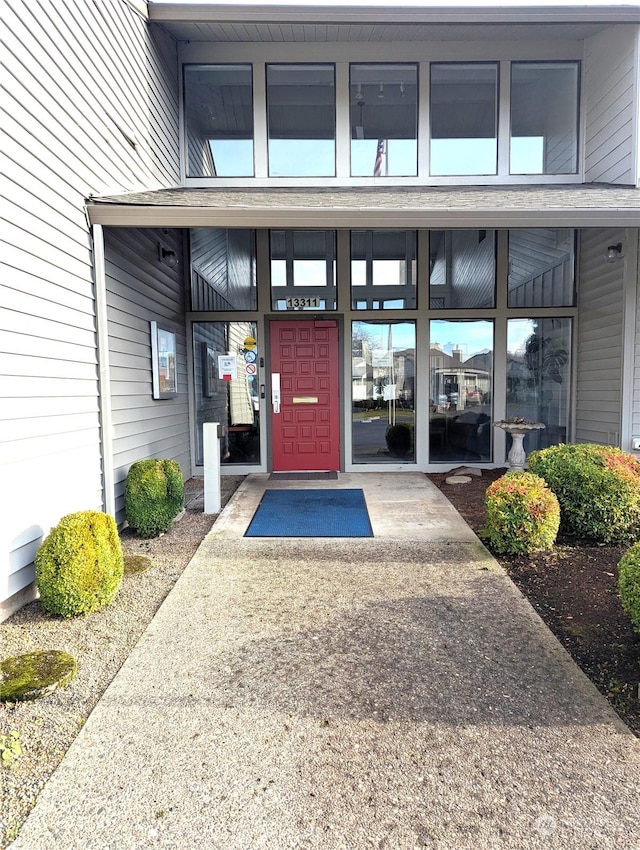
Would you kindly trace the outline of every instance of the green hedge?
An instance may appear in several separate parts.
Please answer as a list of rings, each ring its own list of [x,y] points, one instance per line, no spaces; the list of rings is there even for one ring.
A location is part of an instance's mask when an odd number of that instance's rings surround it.
[[[557,497],[561,507],[561,530],[576,537],[590,539],[601,544],[623,544],[633,542],[640,537],[640,465],[634,456],[617,448],[591,444],[561,444],[530,453],[528,460],[529,471],[543,478]]]
[[[486,523],[482,536],[494,551],[500,554],[524,554],[551,548],[556,540],[560,521],[560,508],[557,499],[541,478],[528,472],[513,471],[507,473],[488,487],[485,495]]]
[[[148,538],[157,536],[167,531],[183,506],[184,500],[184,482],[179,463],[168,459],[149,459],[135,462],[130,468],[125,485],[124,505],[127,522],[140,536]]]
[[[618,564],[618,589],[621,602],[632,621],[635,630],[640,632],[640,542],[633,545],[626,553]]]
[[[112,601],[120,588],[123,576],[123,555],[115,521],[110,515],[96,511],[84,511],[67,515],[53,528],[40,547],[35,557],[36,581],[42,606],[46,611],[66,617],[84,614],[100,609]]]

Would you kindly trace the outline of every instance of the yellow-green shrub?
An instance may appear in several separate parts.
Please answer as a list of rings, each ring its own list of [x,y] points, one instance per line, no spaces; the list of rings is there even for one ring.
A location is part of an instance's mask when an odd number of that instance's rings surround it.
[[[560,523],[560,508],[557,499],[541,478],[528,472],[514,471],[507,473],[488,487],[485,495],[486,515],[486,524],[482,536],[498,554],[524,554],[551,548],[555,541]]]
[[[635,630],[640,632],[640,542],[630,547],[618,564],[618,590],[621,602],[625,611],[629,614]]]
[[[127,522],[141,537],[155,537],[169,529],[173,520],[183,506],[184,498],[184,482],[179,463],[169,459],[147,459],[133,463],[129,470],[125,485],[124,503]]]
[[[123,576],[123,554],[115,522],[112,516],[98,511],[83,511],[66,515],[51,531],[40,546],[35,558],[36,580],[43,608],[51,613],[69,617],[88,613],[99,609],[112,602],[120,587]]]
[[[622,544],[635,542],[640,535],[640,464],[634,456],[614,447],[585,443],[581,444],[559,444],[530,454],[528,460],[529,471],[542,477],[557,497],[561,508],[561,529],[568,534],[606,544]]]

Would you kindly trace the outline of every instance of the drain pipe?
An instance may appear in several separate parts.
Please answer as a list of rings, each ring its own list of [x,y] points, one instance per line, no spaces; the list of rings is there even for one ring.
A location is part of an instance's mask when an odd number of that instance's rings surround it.
[[[103,501],[105,512],[115,517],[115,480],[113,462],[112,414],[109,357],[109,353],[104,238],[102,225],[92,225],[93,261],[97,343],[100,432],[102,469]]]

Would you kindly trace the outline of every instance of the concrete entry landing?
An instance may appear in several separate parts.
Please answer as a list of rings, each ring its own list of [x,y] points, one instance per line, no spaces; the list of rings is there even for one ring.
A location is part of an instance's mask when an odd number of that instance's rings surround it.
[[[437,541],[451,540],[452,534],[458,542],[477,543],[477,537],[450,504],[422,473],[383,473],[340,473],[337,481],[300,480],[296,481],[273,480],[266,474],[252,474],[246,478],[215,524],[214,532],[217,537],[228,538],[243,537],[266,489],[308,489],[359,488],[363,490],[375,538],[398,538]]]

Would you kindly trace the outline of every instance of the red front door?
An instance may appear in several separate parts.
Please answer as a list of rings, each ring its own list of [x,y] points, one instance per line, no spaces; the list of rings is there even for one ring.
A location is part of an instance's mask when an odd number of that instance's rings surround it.
[[[273,471],[339,470],[340,464],[339,389],[339,366],[338,329],[336,320],[272,321],[270,325],[271,337],[272,408],[271,414]],[[280,386],[279,403],[277,397],[278,381]]]

